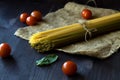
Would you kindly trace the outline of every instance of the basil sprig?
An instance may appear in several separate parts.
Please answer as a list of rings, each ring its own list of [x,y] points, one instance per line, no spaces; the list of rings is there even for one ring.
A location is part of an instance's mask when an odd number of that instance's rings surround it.
[[[50,54],[46,56],[41,59],[36,61],[36,65],[38,66],[42,66],[51,64],[57,60],[58,58],[59,57],[55,54]]]

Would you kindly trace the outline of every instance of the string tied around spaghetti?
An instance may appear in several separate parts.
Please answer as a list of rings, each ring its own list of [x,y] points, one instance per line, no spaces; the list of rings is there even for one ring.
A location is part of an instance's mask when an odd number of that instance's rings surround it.
[[[82,21],[78,21],[82,26],[85,31],[86,31],[85,34],[85,41],[88,42],[87,36],[89,36],[91,39],[92,35],[92,32],[96,32],[98,30],[95,28],[89,29],[86,25],[86,20],[80,20]]]

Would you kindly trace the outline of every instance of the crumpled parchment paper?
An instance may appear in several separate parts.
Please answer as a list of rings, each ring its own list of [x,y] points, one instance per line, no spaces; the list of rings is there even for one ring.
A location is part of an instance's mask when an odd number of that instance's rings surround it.
[[[84,5],[78,4],[73,2],[69,2],[64,6],[65,7],[60,9],[55,12],[48,13],[43,19],[45,21],[40,22],[36,25],[32,26],[27,26],[23,28],[19,28],[15,33],[14,35],[15,35],[26,40],[29,40],[29,37],[33,34],[37,32],[38,32],[55,28],[60,27],[71,24],[76,23],[79,21],[83,22],[84,20],[80,15],[81,11],[85,8],[87,8],[91,10],[93,14],[93,18],[96,18],[115,13],[119,12],[118,11],[110,9],[96,8]],[[57,50],[65,52],[71,54],[75,54],[86,55],[99,58],[106,58],[113,54],[119,47],[120,49],[120,30],[117,31],[113,32],[112,32],[105,35],[100,36],[96,38],[92,39],[87,42],[86,41],[82,42],[78,42],[61,48],[57,49]]]

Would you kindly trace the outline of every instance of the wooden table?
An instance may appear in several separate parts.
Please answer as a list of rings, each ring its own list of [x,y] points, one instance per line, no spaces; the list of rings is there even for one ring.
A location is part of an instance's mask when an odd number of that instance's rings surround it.
[[[6,1],[8,0],[4,1],[0,1],[0,43],[5,42],[9,43],[10,44],[12,48],[11,57],[4,59],[0,58],[0,80],[120,80],[120,49],[113,55],[107,59],[101,60],[95,58],[87,57],[89,56],[76,55],[72,55],[57,51],[54,51],[48,52],[45,54],[41,54],[37,52],[29,46],[28,42],[24,40],[13,35],[16,30],[20,27],[26,26],[19,21],[19,16],[22,12],[26,12],[30,13],[32,11],[38,9],[39,11],[40,9],[43,14],[43,16],[49,12],[57,10],[59,8],[63,7],[66,2],[71,1],[75,1],[82,4],[85,4],[87,0],[41,0],[16,0],[12,0]],[[63,74],[62,70],[61,69],[62,64],[68,60],[70,60],[75,61],[78,67],[77,74],[73,76],[69,77]],[[51,53],[54,53],[58,55],[60,57],[59,58],[55,63],[48,66],[42,67],[40,67],[36,66],[35,61]],[[120,1],[118,0],[109,0],[109,4],[108,1],[98,0],[96,0],[98,7],[103,7],[117,9],[119,10],[120,8],[120,4],[119,6]],[[93,5],[91,2],[90,5]]]

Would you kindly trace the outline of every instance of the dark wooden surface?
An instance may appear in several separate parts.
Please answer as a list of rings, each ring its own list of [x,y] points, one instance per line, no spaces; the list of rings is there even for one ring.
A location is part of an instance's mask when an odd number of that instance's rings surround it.
[[[19,20],[19,15],[23,12],[30,12],[37,9],[41,10],[44,16],[46,13],[57,10],[59,8],[63,7],[64,4],[69,1],[75,1],[82,4],[85,4],[87,0],[7,0],[1,0],[0,3],[0,43],[5,42],[9,43],[10,44],[12,48],[11,57],[4,59],[0,58],[0,80],[120,80],[120,50],[118,50],[115,54],[108,58],[103,60],[95,59],[97,58],[92,58],[87,56],[77,55],[72,55],[61,52],[55,51],[48,52],[45,54],[40,54],[38,53],[33,49],[29,46],[28,42],[24,40],[13,35],[16,30],[20,27],[25,26],[25,24],[20,23]],[[69,77],[63,74],[61,70],[61,68],[62,64],[67,60],[71,60],[77,63],[78,68],[77,73],[76,75]],[[36,66],[35,61],[51,53],[54,53],[58,55],[60,57],[59,58],[55,63],[48,66],[42,67],[40,67]],[[110,8],[119,10],[120,8],[120,4],[119,6],[120,1],[118,0],[96,0],[97,6],[99,7]],[[88,5],[94,6],[93,2]]]

